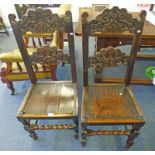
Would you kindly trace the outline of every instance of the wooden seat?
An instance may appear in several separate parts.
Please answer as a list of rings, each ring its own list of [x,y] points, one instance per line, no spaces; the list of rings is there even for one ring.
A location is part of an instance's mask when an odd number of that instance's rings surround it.
[[[128,13],[126,9],[119,9],[118,7],[114,7],[111,9],[105,9],[101,14],[97,15],[95,19],[91,20],[89,19],[89,15],[86,11],[82,15],[82,34],[83,56],[83,89],[82,110],[81,114],[82,136],[82,145],[85,146],[87,136],[115,135],[124,135],[128,136],[126,147],[128,148],[134,144],[134,138],[138,136],[140,128],[145,124],[143,113],[130,87],[130,84],[132,76],[135,60],[140,44],[140,40],[146,16],[146,12],[142,11],[138,19],[134,18]],[[98,51],[95,51],[93,55],[90,55],[89,51],[89,36],[95,36],[97,35],[110,37],[112,33],[116,35],[119,33],[125,33],[128,31],[133,38],[130,53],[127,53],[117,48],[110,46],[106,48],[103,48]],[[88,80],[90,76],[94,76],[94,79],[102,79],[102,72],[104,68],[121,66],[119,65],[125,65],[127,69],[123,84],[115,83],[109,83],[89,84]],[[124,130],[95,130],[95,126],[106,126],[104,125],[117,126],[125,126]],[[88,74],[89,68],[94,69],[95,75]]]
[[[71,81],[60,81],[56,82],[48,81],[50,82],[45,81],[47,82],[38,82],[38,83],[31,86],[26,96],[29,96],[23,102],[24,107],[21,112],[19,109],[19,116],[22,111],[23,113],[23,117],[32,118],[30,117],[40,118],[44,117],[48,118],[49,116],[52,117],[60,117],[60,115],[62,115],[67,118],[68,117],[76,116],[77,114],[77,105],[78,107],[77,98],[76,86],[74,83],[73,85]]]
[[[82,116],[82,122],[91,124],[95,123],[108,124],[114,123],[121,124],[131,123],[135,122],[144,123],[144,120],[142,111],[141,111],[137,101],[136,100],[133,93],[132,92],[131,88],[127,87],[124,90],[123,95],[120,95],[120,94],[122,90],[122,85],[120,84],[107,84],[95,85],[94,83],[94,85],[87,87],[84,88]]]
[[[36,8],[37,9],[28,11],[28,15],[20,21],[16,21],[15,15],[9,15],[9,19],[20,51],[25,65],[32,83],[32,85],[28,91],[18,111],[17,116],[18,120],[22,122],[26,131],[28,131],[30,135],[33,139],[37,139],[36,130],[52,130],[61,129],[65,130],[68,129],[73,129],[75,132],[75,138],[78,138],[78,103],[76,70],[75,59],[74,42],[72,16],[71,12],[69,11],[66,12],[64,17],[59,17],[58,14],[52,14],[51,10],[48,9]],[[58,48],[56,45],[37,47],[36,48],[35,52],[32,53],[32,55],[28,55],[27,47],[26,49],[22,35],[29,31],[33,33],[38,33],[40,32],[45,33],[49,32],[53,33],[55,32],[66,33],[68,37],[68,46],[69,52]],[[50,81],[45,80],[37,82],[37,77],[34,71],[36,69],[32,66],[35,64],[39,64],[48,67],[52,73],[52,66],[59,64],[63,66],[66,64],[70,64],[72,79],[71,81]],[[53,120],[58,119],[62,120],[67,119],[72,122],[69,124],[40,124],[38,120],[43,120],[46,119]],[[39,26],[41,22],[41,28]],[[30,23],[30,27],[28,26]],[[32,27],[35,26],[35,28]]]

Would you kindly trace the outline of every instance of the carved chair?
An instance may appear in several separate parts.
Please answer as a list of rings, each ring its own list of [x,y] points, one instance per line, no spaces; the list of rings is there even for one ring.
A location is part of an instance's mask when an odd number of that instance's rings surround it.
[[[29,78],[25,65],[24,65],[22,57],[19,51],[19,49],[15,49],[15,50],[5,53],[7,52],[0,54],[0,61],[2,62],[2,66],[0,68],[0,74],[2,83],[6,83],[8,88],[11,90],[11,95],[14,95],[15,91],[15,89],[13,85],[13,81],[17,81],[28,80]],[[66,39],[66,34],[62,34],[62,33],[58,31],[54,34],[50,32],[46,33],[39,32],[41,33],[36,34],[28,32],[23,35],[24,39],[25,45],[28,49],[29,54],[31,55],[34,50],[33,48],[35,48],[38,46],[42,46],[45,44],[50,44],[51,40],[56,46],[62,49],[65,47],[64,42],[67,41],[68,43],[68,39]],[[44,66],[37,64],[34,65],[34,66],[37,79],[47,78],[51,78],[56,81],[56,75],[57,65],[53,65],[53,69],[52,72],[47,68]],[[19,4],[15,4],[15,6],[18,16],[19,19],[22,19],[22,16],[28,11],[28,7],[25,5],[19,6]],[[71,5],[69,4],[63,4],[59,7],[58,14],[62,16],[63,16],[66,11],[70,11],[71,9]]]
[[[83,91],[82,110],[81,114],[82,132],[82,145],[85,146],[87,136],[115,135],[124,135],[128,137],[126,144],[126,148],[132,146],[134,139],[138,136],[140,129],[145,123],[142,111],[129,85],[131,80],[135,59],[140,43],[141,34],[143,29],[146,14],[143,10],[137,19],[131,17],[133,16],[129,14],[126,9],[119,9],[118,7],[114,7],[111,9],[106,9],[93,20],[89,21],[89,15],[86,11],[82,15],[82,34],[83,56]],[[128,55],[123,51],[119,50],[121,49],[111,47],[103,48],[99,51],[96,51],[93,56],[89,56],[89,36],[101,35],[105,35],[110,36],[111,33],[115,33],[117,36],[117,32],[121,33],[125,33],[126,31],[130,32],[133,39],[130,54]],[[101,77],[101,74],[104,67],[116,67],[121,65],[126,65],[127,68],[124,83],[122,84],[115,83],[89,84],[88,77],[91,76],[88,72],[88,68],[93,67],[95,72],[95,77]],[[116,126],[116,130],[93,130],[95,128],[102,128],[108,125]],[[121,126],[121,130],[117,129]],[[94,127],[92,130],[92,125]]]
[[[9,32],[7,30],[6,26],[3,21],[2,17],[0,17],[0,33],[6,33],[9,37]]]
[[[32,83],[32,85],[28,91],[18,111],[17,116],[18,120],[22,122],[26,131],[28,131],[30,135],[33,139],[37,139],[36,130],[44,130],[69,129],[69,130],[73,129],[75,132],[75,138],[79,137],[78,136],[78,115],[77,84],[76,71],[75,60],[74,41],[74,37],[72,21],[72,16],[70,11],[66,12],[64,17],[60,17],[56,14],[52,14],[51,10],[45,10],[38,8],[34,11],[29,11],[27,16],[20,21],[16,21],[15,15],[11,14],[9,15],[9,19],[13,29],[14,34],[26,67]],[[28,31],[39,33],[40,31],[45,33],[48,32],[53,32],[57,31],[66,32],[68,36],[69,46],[69,54],[65,53],[62,49],[46,46],[36,49],[31,56],[28,56],[22,36],[22,35]],[[60,64],[69,63],[71,68],[72,81],[37,81],[32,65],[32,64],[38,63],[44,65]],[[44,119],[55,120],[59,119],[63,120],[66,119],[72,121],[74,121],[69,124],[55,124],[51,125],[47,124],[40,124],[39,120],[46,120]],[[25,27],[25,24],[30,26]]]

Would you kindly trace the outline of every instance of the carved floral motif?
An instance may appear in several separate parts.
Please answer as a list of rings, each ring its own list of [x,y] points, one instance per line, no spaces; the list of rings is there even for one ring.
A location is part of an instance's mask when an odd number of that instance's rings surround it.
[[[36,52],[33,52],[33,55],[31,56],[30,57],[31,62],[35,64],[36,63],[38,63],[44,65],[54,64],[62,62],[63,63],[69,63],[69,57],[66,53],[65,55],[61,49],[57,49],[56,47],[50,47],[46,46],[44,47],[38,48]]]
[[[70,22],[71,20],[71,14],[68,10],[66,13],[64,17],[59,17],[58,14],[52,14],[51,10],[48,9],[44,10],[41,8],[36,8],[36,10],[29,10],[27,14],[28,15],[24,15],[21,21],[18,22],[19,29],[21,29],[21,32],[24,33],[28,32],[37,33],[50,33],[56,31],[54,30],[64,31],[65,29],[65,22]]]
[[[123,32],[127,31],[131,33],[135,32],[134,31],[142,26],[145,19],[146,12],[144,10],[140,15],[140,20],[133,18],[131,14],[129,14],[125,8],[119,9],[118,7],[114,7],[110,10],[111,9],[106,9],[93,20],[88,23],[87,18],[89,16],[87,12],[85,12],[82,16],[83,23],[87,23],[88,25],[87,24],[90,34],[92,34],[96,32],[107,32],[105,33],[112,32]]]
[[[102,48],[99,52],[95,52],[94,56],[90,57],[89,58],[89,66],[91,66],[95,67],[95,70],[97,74],[101,74],[102,71],[104,67],[114,67],[122,65],[127,65],[129,58],[129,56],[126,56],[126,54],[122,52],[121,51],[120,49],[111,47],[107,47],[109,48]]]

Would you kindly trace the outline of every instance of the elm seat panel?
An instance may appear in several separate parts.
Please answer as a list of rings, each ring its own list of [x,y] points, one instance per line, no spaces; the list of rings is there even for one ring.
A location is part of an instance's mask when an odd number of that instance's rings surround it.
[[[129,93],[129,89],[125,88],[124,93],[123,95],[120,95],[121,86],[89,86],[91,87],[86,87],[84,92],[83,105],[82,110],[83,108],[84,112],[82,112],[82,115],[83,121],[94,120],[99,120],[100,122],[105,121],[115,120],[119,122],[119,120],[123,121],[132,120],[137,120],[141,119],[141,115],[140,117],[139,112],[135,105],[138,104],[133,100],[133,96]]]
[[[64,113],[68,114],[73,113],[74,109],[74,88],[72,83],[37,83],[39,84],[35,84],[32,91],[29,96],[30,96],[27,101],[26,105],[24,109],[24,114],[47,114],[51,113],[58,114]]]

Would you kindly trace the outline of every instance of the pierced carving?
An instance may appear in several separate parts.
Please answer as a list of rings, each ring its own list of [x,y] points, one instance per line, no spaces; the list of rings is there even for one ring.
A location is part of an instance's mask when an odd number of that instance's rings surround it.
[[[30,59],[33,64],[38,63],[43,65],[47,65],[59,63],[67,63],[71,62],[69,60],[69,56],[68,54],[64,54],[62,50],[60,49],[55,48],[57,47],[53,47],[43,46],[45,47],[38,48],[36,52],[35,53],[34,51],[32,56],[30,56]]]
[[[102,48],[99,52],[95,52],[94,56],[90,57],[89,58],[89,66],[91,66],[95,67],[95,71],[97,74],[101,74],[104,67],[114,67],[122,65],[127,65],[127,64],[129,60],[129,56],[128,56],[119,49],[117,48],[109,47],[107,48]]]
[[[58,14],[52,14],[51,10],[48,9],[44,10],[41,8],[36,8],[36,10],[29,10],[27,14],[28,15],[24,15],[21,21],[18,22],[18,26],[22,33],[25,33],[29,31],[33,33],[50,33],[56,31],[54,30],[64,31],[65,29],[65,22],[70,22],[71,20],[71,14],[68,10],[66,13],[64,17],[59,17]]]
[[[94,34],[96,32],[107,32],[105,33],[112,32],[123,32],[127,31],[131,33],[134,33],[136,29],[140,28],[143,26],[143,22],[145,21],[146,12],[144,10],[140,15],[140,20],[136,19],[137,18],[132,18],[132,15],[128,13],[126,9],[125,8],[119,9],[118,7],[114,7],[110,10],[111,9],[106,9],[93,20],[88,23],[87,16],[88,18],[88,14],[86,13],[83,14],[82,19],[83,22],[88,24],[87,27],[88,25],[89,32],[90,34]]]

